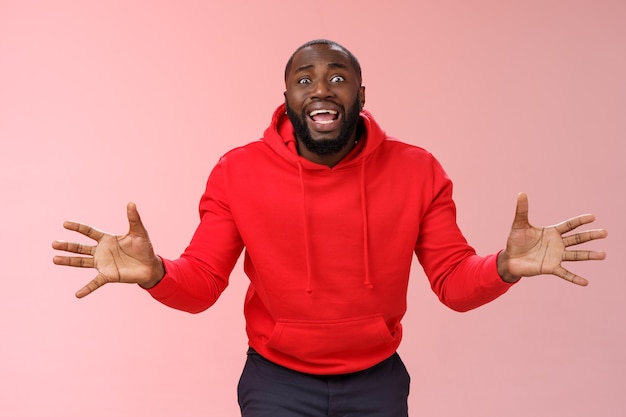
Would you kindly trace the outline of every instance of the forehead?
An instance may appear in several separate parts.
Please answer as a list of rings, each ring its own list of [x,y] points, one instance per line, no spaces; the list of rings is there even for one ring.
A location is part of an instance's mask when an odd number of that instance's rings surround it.
[[[348,54],[341,48],[337,46],[324,44],[317,44],[303,48],[295,53],[293,59],[291,67],[288,76],[301,71],[317,67],[344,67],[348,70],[356,73],[356,70]]]

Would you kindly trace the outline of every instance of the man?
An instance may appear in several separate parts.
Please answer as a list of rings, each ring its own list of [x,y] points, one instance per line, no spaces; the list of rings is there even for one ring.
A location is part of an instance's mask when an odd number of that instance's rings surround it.
[[[127,235],[114,236],[79,223],[65,222],[63,226],[98,241],[94,246],[55,241],[53,248],[86,256],[56,256],[53,263],[98,269],[97,277],[76,293],[81,298],[108,282],[137,283],[167,306],[197,313],[212,305],[227,285],[227,279],[245,247],[244,269],[250,280],[244,308],[250,349],[238,389],[242,416],[407,416],[408,374],[396,352],[402,337],[401,320],[406,310],[406,293],[412,256],[415,252],[435,292],[444,304],[460,312],[475,308],[503,294],[522,277],[549,273],[583,286],[587,281],[562,267],[562,261],[605,259],[602,252],[566,249],[572,245],[606,237],[606,231],[599,229],[562,236],[595,218],[584,214],[550,227],[535,228],[528,223],[528,199],[521,193],[505,251],[481,258],[467,243],[456,224],[451,182],[431,153],[388,137],[364,108],[365,95],[359,62],[346,48],[328,40],[316,40],[299,47],[285,68],[285,103],[276,110],[262,139],[224,154],[212,172],[200,204],[201,221],[188,248],[177,261],[157,257],[134,204],[127,207],[130,229]]]

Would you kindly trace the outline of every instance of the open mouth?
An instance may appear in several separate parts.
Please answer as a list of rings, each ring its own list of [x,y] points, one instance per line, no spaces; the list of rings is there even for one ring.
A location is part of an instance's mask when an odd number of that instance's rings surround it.
[[[321,109],[317,110],[314,110],[309,113],[309,116],[311,120],[320,125],[328,125],[333,123],[338,120],[338,112],[334,110],[326,109]]]

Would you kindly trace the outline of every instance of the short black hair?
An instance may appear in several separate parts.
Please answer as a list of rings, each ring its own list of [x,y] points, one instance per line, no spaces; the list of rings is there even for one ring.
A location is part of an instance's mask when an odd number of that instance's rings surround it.
[[[355,56],[346,48],[342,45],[334,41],[326,39],[316,39],[307,42],[303,44],[295,50],[289,59],[285,67],[285,72],[284,76],[286,81],[289,72],[293,63],[293,60],[296,53],[305,48],[316,45],[328,45],[332,47],[336,47],[340,49],[345,52],[348,56],[354,68],[358,74],[360,82],[362,80],[362,76],[361,67],[359,62]]]

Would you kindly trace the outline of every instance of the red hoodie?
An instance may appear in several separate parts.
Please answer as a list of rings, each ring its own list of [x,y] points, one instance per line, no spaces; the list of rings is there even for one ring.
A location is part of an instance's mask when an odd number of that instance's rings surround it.
[[[399,345],[402,335],[401,320],[406,310],[406,294],[413,253],[417,255],[434,291],[444,304],[455,310],[466,311],[495,299],[511,287],[498,276],[495,255],[480,258],[467,243],[456,224],[455,206],[452,199],[452,183],[432,155],[421,148],[402,143],[387,136],[366,110],[361,112],[364,133],[351,153],[333,168],[311,162],[297,155],[292,126],[282,104],[276,111],[262,139],[231,151],[221,158],[209,177],[206,190],[200,202],[200,223],[189,246],[177,261],[163,259],[166,274],[160,283],[149,291],[154,298],[171,307],[195,313],[205,310],[213,304],[227,285],[229,275],[245,246],[244,269],[250,280],[244,307],[249,345],[267,359],[294,370],[315,374],[335,374],[352,372],[368,368],[392,355]]]

